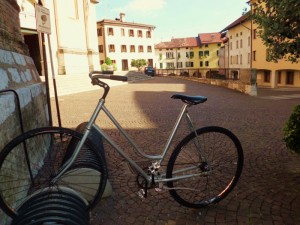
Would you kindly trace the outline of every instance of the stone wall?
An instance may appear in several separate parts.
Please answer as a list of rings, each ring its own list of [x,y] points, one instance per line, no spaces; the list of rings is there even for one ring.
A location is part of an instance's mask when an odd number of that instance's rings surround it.
[[[48,125],[49,117],[47,108],[46,93],[45,85],[41,81],[39,74],[38,74],[32,58],[28,56],[28,49],[24,42],[23,38],[21,34],[19,18],[19,7],[16,0],[0,0],[0,93],[0,152],[8,142],[21,133],[20,121],[18,111],[18,105],[20,105],[24,128],[25,131],[38,127]],[[4,225],[9,223],[9,217],[5,213],[0,210],[0,224]],[[6,90],[15,90],[20,100],[18,104],[18,102],[13,92],[2,92]],[[14,167],[21,163],[12,160],[11,163]],[[6,188],[2,182],[1,188],[9,189],[9,183]]]
[[[240,80],[231,80],[213,79],[199,78],[189,77],[179,76],[175,76],[176,78],[193,80],[194,81],[201,83],[209,84],[212,85],[219,86],[234,90],[247,94],[251,96],[257,96],[257,86],[256,84],[252,84],[249,82],[244,82]]]

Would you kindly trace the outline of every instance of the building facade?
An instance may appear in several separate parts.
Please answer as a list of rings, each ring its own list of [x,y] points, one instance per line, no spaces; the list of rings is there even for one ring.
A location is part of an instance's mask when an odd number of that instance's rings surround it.
[[[223,48],[221,51],[223,54],[222,59],[220,58],[221,63],[220,64],[220,68],[224,68],[229,78],[238,79],[240,78],[241,70],[248,69],[252,70],[251,49],[252,42],[251,35],[251,22],[248,18],[248,14],[245,14],[226,27],[221,31],[223,38],[223,44],[224,42]]]
[[[113,20],[105,19],[97,22],[98,48],[99,53],[100,57],[100,64],[104,63],[106,58],[109,57],[116,66],[118,71],[125,71],[132,70],[135,69],[131,67],[131,61],[134,59],[146,59],[148,66],[154,66],[154,43],[153,32],[155,27],[151,25],[142,24],[130,22],[125,22],[125,14],[121,13],[119,18]]]
[[[50,55],[50,49],[53,58],[54,74],[59,75],[86,74],[92,70],[100,69],[99,60],[99,56],[97,48],[96,17],[95,6],[98,2],[95,0],[66,0],[62,1],[56,0],[42,0],[43,6],[49,9],[51,26],[51,33],[49,36],[45,35],[45,39],[47,56],[48,73],[51,74]],[[35,14],[35,4],[38,4],[38,0],[17,0],[20,7],[20,17],[22,34],[39,73],[43,75],[43,61],[41,43],[41,35],[37,32]]]
[[[274,88],[279,87],[300,87],[300,58],[298,63],[292,63],[282,59],[277,62],[271,62],[267,60],[267,49],[258,34],[258,25],[251,21],[252,27],[252,66],[256,69],[257,73],[257,81],[258,85],[270,87]],[[258,1],[257,0],[253,0],[250,3],[250,5]]]
[[[188,74],[193,76],[202,77],[207,76],[207,72],[219,68],[219,50],[222,44],[222,41],[220,33],[200,33],[197,37],[181,38],[172,38],[171,41],[165,42],[161,42],[155,45],[155,51],[156,67],[159,69],[184,69],[189,70]]]

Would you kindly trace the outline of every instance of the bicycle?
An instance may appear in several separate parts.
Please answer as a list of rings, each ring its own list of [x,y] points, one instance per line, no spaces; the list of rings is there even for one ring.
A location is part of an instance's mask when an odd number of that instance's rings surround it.
[[[0,205],[3,211],[12,217],[18,215],[18,208],[32,195],[41,190],[67,188],[72,189],[80,194],[87,201],[88,209],[92,209],[101,199],[107,180],[108,174],[105,156],[99,152],[90,136],[92,130],[96,130],[130,165],[137,173],[137,183],[140,188],[139,195],[147,198],[147,190],[154,187],[158,190],[167,189],[176,202],[186,207],[195,208],[205,207],[216,203],[225,198],[233,189],[240,177],[243,166],[243,152],[241,144],[237,137],[229,130],[221,127],[213,126],[204,127],[196,129],[188,112],[188,108],[205,102],[207,98],[203,96],[190,96],[182,94],[174,94],[171,98],[183,101],[183,105],[164,148],[160,154],[154,155],[149,155],[143,152],[140,148],[122,127],[105,106],[105,101],[110,89],[109,85],[99,79],[108,79],[122,81],[127,81],[127,77],[122,76],[102,74],[98,71],[94,71],[89,74],[93,85],[99,85],[104,91],[83,133],[66,128],[52,127],[37,128],[18,136],[6,145],[0,154]],[[139,155],[151,161],[145,169],[124,152],[122,148],[100,128],[95,124],[96,118],[102,110]],[[166,170],[164,172],[161,166],[170,150],[170,146],[181,122],[185,117],[191,132],[177,144],[168,161]],[[17,169],[11,164],[16,161],[24,163],[18,163]],[[17,177],[13,177],[12,172],[16,172]],[[12,188],[6,189],[7,183]]]

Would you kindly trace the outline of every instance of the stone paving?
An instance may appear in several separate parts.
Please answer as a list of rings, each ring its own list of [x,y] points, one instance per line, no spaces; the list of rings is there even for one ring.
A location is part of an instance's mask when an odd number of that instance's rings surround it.
[[[112,196],[101,201],[93,210],[91,216],[91,225],[211,225],[215,224],[246,225],[295,225],[300,224],[300,156],[293,154],[287,150],[283,141],[283,127],[291,112],[293,106],[300,103],[300,98],[282,99],[262,98],[277,95],[264,89],[257,98],[227,89],[175,78],[155,78],[145,81],[112,87],[106,101],[107,106],[120,123],[147,153],[156,153],[163,148],[181,106],[181,101],[169,98],[176,92],[181,92],[192,95],[203,95],[208,97],[208,101],[203,104],[192,107],[189,111],[197,126],[214,125],[226,127],[235,133],[243,145],[245,162],[242,175],[235,189],[222,201],[212,207],[196,210],[183,207],[173,200],[167,191],[158,193],[153,188],[149,192],[149,197],[145,199],[139,198],[137,193],[139,189],[136,185],[136,177],[121,157],[109,146],[105,144],[109,170],[109,178],[113,188]],[[59,97],[62,125],[66,127],[74,128],[80,123],[88,120],[102,92],[94,90],[77,94],[65,95]],[[124,147],[125,151],[132,155],[132,149],[102,113],[95,122]],[[174,145],[179,141],[186,131],[184,126],[176,136]],[[142,160],[138,157],[133,156],[137,160]],[[55,108],[53,114],[55,118]]]

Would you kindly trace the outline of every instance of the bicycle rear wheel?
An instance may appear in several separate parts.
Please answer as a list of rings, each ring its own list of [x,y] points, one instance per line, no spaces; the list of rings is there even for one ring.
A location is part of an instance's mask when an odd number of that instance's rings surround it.
[[[232,190],[236,184],[241,174],[243,165],[243,153],[241,144],[235,135],[227,129],[213,126],[211,127],[205,127],[191,133],[187,136],[177,145],[168,162],[166,177],[174,180],[167,182],[171,196],[179,203],[184,206],[192,208],[201,208],[218,202],[227,196]],[[183,178],[185,175],[185,179],[179,179],[179,177]]]
[[[51,181],[63,164],[67,161],[77,144],[82,138],[82,134],[66,128],[49,127],[35,129],[27,132],[19,136],[14,139],[4,147],[0,154],[0,206],[5,213],[11,217],[15,217],[18,213],[18,209],[30,196],[35,195],[40,191],[44,191],[47,188],[52,191],[55,189],[60,190],[64,188],[72,189],[87,201],[87,209],[93,208],[100,199],[104,191],[107,179],[107,169],[105,161],[91,140],[87,139],[81,149],[79,154],[72,165],[59,179],[56,183],[52,185]]]

